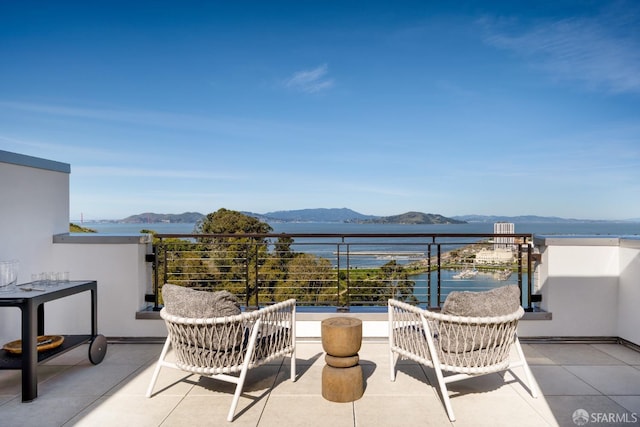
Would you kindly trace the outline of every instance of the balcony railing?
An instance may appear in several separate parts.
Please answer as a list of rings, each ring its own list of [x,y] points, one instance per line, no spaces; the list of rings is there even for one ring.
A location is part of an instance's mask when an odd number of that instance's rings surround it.
[[[532,235],[528,234],[214,234],[157,234],[154,241],[154,309],[159,310],[163,304],[159,290],[164,283],[172,283],[199,289],[228,290],[240,297],[248,309],[296,297],[299,306],[321,311],[356,311],[360,309],[385,306],[391,297],[424,307],[439,308],[450,291],[457,290],[483,290],[507,284],[517,284],[521,290],[523,308],[532,310]]]

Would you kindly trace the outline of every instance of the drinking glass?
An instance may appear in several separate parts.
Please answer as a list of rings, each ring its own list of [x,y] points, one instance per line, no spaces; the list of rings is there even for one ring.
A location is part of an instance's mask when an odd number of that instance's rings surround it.
[[[5,288],[16,284],[19,264],[19,260],[11,260],[9,261],[0,261],[0,288]]]

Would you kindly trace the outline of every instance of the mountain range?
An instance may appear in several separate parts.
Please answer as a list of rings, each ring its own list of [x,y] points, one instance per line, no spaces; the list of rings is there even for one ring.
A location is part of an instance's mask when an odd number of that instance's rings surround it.
[[[275,211],[262,214],[243,211],[243,214],[254,217],[264,222],[338,222],[361,223],[378,223],[419,224],[459,224],[473,222],[484,222],[489,223],[502,222],[525,223],[559,223],[582,222],[612,222],[604,220],[593,220],[536,216],[532,215],[518,216],[465,215],[461,216],[446,217],[438,214],[415,212],[408,212],[400,215],[386,216],[365,215],[347,208],[317,208],[315,209],[307,209],[280,211]],[[187,212],[180,214],[162,214],[146,212],[113,222],[130,223],[195,223],[206,215],[196,212]],[[615,222],[640,222],[639,218]]]

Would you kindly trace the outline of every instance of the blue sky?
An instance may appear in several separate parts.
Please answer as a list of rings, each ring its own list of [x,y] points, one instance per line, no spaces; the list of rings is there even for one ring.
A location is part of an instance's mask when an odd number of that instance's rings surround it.
[[[536,215],[594,219],[640,218],[640,3],[633,1],[460,2],[240,1],[139,1],[0,1],[0,149],[70,163],[71,219],[116,219],[143,212],[178,213],[188,211],[211,212],[223,208],[261,213],[279,210],[346,207],[368,215],[392,215],[413,211],[446,215]]]

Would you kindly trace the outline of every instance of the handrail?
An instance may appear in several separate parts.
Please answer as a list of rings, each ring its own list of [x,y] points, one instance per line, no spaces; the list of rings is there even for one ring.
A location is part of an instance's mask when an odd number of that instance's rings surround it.
[[[158,290],[165,281],[192,287],[211,289],[227,289],[241,297],[248,310],[294,297],[300,306],[319,307],[333,307],[339,312],[386,305],[388,297],[394,297],[425,308],[438,308],[450,290],[475,289],[516,282],[521,290],[523,308],[531,311],[532,277],[532,235],[519,233],[507,234],[483,233],[296,233],[198,234],[174,233],[154,235],[154,310],[161,310],[161,302]],[[452,278],[455,273],[466,269],[486,280]],[[487,275],[501,273],[507,279],[487,279]]]

